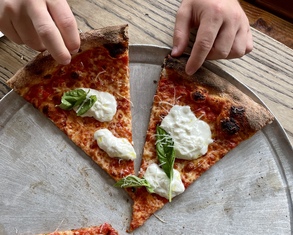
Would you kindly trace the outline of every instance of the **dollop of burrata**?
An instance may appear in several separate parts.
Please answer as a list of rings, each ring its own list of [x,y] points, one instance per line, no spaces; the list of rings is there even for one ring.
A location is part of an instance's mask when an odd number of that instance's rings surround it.
[[[117,109],[117,102],[114,96],[108,92],[104,92],[93,89],[87,88],[80,88],[83,90],[88,93],[87,94],[87,98],[91,97],[89,96],[95,95],[97,99],[96,101],[90,109],[82,115],[80,116],[83,117],[93,117],[97,120],[101,122],[106,122],[111,121],[116,113]],[[79,110],[75,107],[75,111]]]
[[[107,129],[99,129],[101,130],[97,130],[94,134],[94,137],[97,142],[98,146],[107,153],[110,157],[123,159],[128,160],[132,160],[136,158],[136,153],[131,143],[125,138],[121,138],[115,137],[112,133],[112,132]]]
[[[211,137],[211,133],[210,126],[206,122],[201,120],[197,118],[191,110],[189,106],[184,106],[175,105],[171,109],[167,116],[162,120],[161,126],[164,130],[170,134],[174,142],[175,157],[181,159],[191,160],[196,159],[203,155],[207,152],[209,144],[213,142]]]
[[[156,163],[151,163],[153,164],[149,165],[144,175],[144,177],[150,185],[154,192],[155,193],[167,199],[169,199],[169,194],[170,180],[166,174]],[[171,194],[172,198],[184,192],[185,188],[182,182],[180,174],[176,169],[173,169],[173,179],[171,183]]]

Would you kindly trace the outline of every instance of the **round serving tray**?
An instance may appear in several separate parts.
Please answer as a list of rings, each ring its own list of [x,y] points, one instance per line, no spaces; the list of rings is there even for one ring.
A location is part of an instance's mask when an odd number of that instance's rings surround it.
[[[125,234],[130,222],[132,202],[124,190],[113,187],[114,181],[77,147],[52,123],[12,90],[0,102],[0,235],[21,234],[32,234],[97,225],[106,222],[111,223],[121,234]],[[293,154],[292,147],[280,123],[276,120],[233,150],[188,188],[185,193],[177,197],[154,215],[143,226],[136,230],[134,234],[249,234],[292,234]],[[130,45],[130,67],[133,126],[133,138],[138,157],[135,169],[138,170],[153,98],[164,58],[171,49],[148,45]],[[204,63],[205,67],[228,80],[256,101],[262,103],[260,99],[244,85],[212,63]]]

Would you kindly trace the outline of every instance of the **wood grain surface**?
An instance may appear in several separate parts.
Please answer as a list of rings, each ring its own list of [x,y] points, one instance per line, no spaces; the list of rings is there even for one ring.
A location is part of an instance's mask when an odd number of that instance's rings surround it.
[[[264,33],[269,36],[284,44],[292,49],[293,49],[293,36],[292,38],[293,30],[293,23],[286,20],[263,9],[251,4],[244,0],[239,1],[247,16],[249,20],[251,26],[259,31]]]
[[[258,7],[266,10],[267,11],[274,13],[274,14],[279,16],[284,19],[289,20],[287,21],[293,22],[293,14],[292,16],[293,8],[293,1],[289,0],[247,0],[245,1],[249,2]]]
[[[249,54],[240,59],[214,61],[215,65],[216,64],[253,90],[257,94],[276,117],[284,128],[292,144],[293,142],[293,51],[287,46],[268,36],[257,30],[252,29],[254,38],[254,50]],[[77,20],[79,29],[82,31],[112,25],[129,23],[129,30],[130,44],[150,44],[171,47],[175,17],[180,1],[168,0],[148,0],[144,1],[134,0],[123,0],[119,1],[109,0],[105,1],[99,0],[70,0],[68,1]],[[11,89],[5,83],[15,72],[29,61],[33,57],[38,53],[24,46],[15,44],[11,42],[3,36],[0,40],[0,99]],[[190,51],[196,33],[192,31],[189,46],[186,52]]]

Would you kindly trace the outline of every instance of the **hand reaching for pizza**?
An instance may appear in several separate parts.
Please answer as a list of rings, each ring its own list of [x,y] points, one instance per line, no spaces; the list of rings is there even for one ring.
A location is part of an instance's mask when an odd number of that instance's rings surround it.
[[[46,49],[50,52],[54,59],[61,64],[66,64],[70,63],[71,58],[70,54],[78,51],[80,44],[79,34],[76,21],[66,0],[0,0],[0,30],[11,40],[19,44],[25,44],[38,51],[42,51]]]
[[[249,22],[245,13],[237,0],[183,0],[177,12],[176,21],[174,31],[172,56],[180,56],[188,45],[190,29],[197,28],[197,35],[191,52],[191,56],[186,66],[186,73],[191,75],[196,72],[198,68],[202,65],[205,60],[224,59],[238,58],[250,52],[253,48],[252,35],[250,29]]]

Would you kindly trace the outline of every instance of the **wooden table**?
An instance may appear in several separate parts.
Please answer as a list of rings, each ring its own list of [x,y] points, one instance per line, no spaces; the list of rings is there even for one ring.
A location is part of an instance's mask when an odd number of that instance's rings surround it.
[[[215,61],[215,63],[252,89],[264,102],[274,114],[284,128],[292,144],[293,141],[293,50],[286,46],[252,28],[254,37],[254,51],[240,59]],[[99,0],[89,0],[85,1],[75,0],[68,0],[68,1],[77,20],[78,26],[82,31],[112,25],[128,23],[129,27],[130,44],[152,44],[171,47],[175,15],[180,4],[180,0],[160,0],[156,1],[152,0],[141,1],[137,0],[125,0],[117,1],[109,0],[105,1]],[[20,46],[12,43],[4,37],[0,39],[0,99],[10,90],[5,81],[9,79],[16,71],[30,60],[37,53],[32,50],[24,46]],[[194,36],[191,36],[188,52],[190,50]]]

